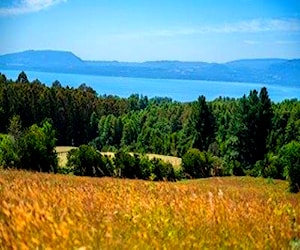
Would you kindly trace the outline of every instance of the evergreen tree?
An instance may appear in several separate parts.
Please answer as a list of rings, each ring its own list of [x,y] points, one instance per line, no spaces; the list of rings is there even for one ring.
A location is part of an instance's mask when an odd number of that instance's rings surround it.
[[[18,76],[17,80],[15,81],[18,83],[25,83],[25,84],[29,83],[29,81],[25,72],[23,70]]]
[[[210,107],[207,104],[204,96],[200,96],[197,101],[192,107],[192,112],[190,118],[186,127],[186,133],[187,137],[192,137],[192,147],[199,149],[200,151],[205,150],[207,151],[210,144],[214,141],[215,137],[215,119],[212,112]]]
[[[258,124],[257,139],[256,143],[257,147],[257,151],[256,153],[257,155],[256,160],[262,160],[267,152],[267,139],[270,133],[272,126],[272,121],[274,114],[272,108],[272,104],[270,99],[268,95],[267,88],[263,87],[260,92],[259,96],[258,113]]]
[[[255,164],[259,160],[263,160],[264,156],[267,152],[267,138],[269,134],[271,127],[271,123],[273,115],[271,104],[266,88],[262,88],[260,92],[259,97],[256,90],[251,91],[248,97],[244,96],[240,101],[240,106],[239,111],[236,116],[236,124],[231,131],[232,135],[237,137],[239,142],[236,149],[239,153],[238,161],[243,165],[245,169],[251,169]]]

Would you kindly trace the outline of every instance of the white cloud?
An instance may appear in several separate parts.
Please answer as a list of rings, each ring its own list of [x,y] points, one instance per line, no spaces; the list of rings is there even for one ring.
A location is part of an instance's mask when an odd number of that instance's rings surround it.
[[[18,15],[32,12],[36,12],[47,8],[51,6],[62,2],[66,2],[68,0],[17,0],[19,1],[14,1],[14,2],[11,7],[6,7],[0,8],[0,16],[5,16]]]
[[[210,25],[199,26],[184,28],[178,28],[157,30],[138,32],[120,34],[116,34],[117,37],[124,38],[154,37],[165,37],[182,36],[195,35],[208,34],[221,33],[225,34],[238,33],[251,33],[274,32],[300,32],[300,19],[291,18],[289,19],[253,19],[251,20],[232,23],[227,23],[216,25]],[[248,41],[249,45],[251,42],[253,45],[253,41]]]

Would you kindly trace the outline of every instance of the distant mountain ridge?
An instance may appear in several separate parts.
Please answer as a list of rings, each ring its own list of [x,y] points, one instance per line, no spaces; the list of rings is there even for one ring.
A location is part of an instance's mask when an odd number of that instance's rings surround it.
[[[41,71],[48,72],[65,73],[88,74],[107,76],[136,77],[150,78],[181,79],[204,80],[242,82],[251,82],[256,83],[275,84],[289,86],[300,86],[300,59],[291,59],[293,60],[272,58],[268,59],[246,59],[233,61],[225,63],[192,62],[174,61],[149,61],[140,63],[111,61],[87,61],[83,60],[71,52],[66,51],[44,50],[30,50],[22,52],[0,55],[0,69],[7,70]]]
[[[47,68],[63,66],[64,67],[71,67],[83,65],[84,63],[79,57],[75,56],[72,52],[62,51],[57,51],[47,50],[41,51],[29,50],[23,52],[8,54],[0,56],[0,66],[5,65],[8,67],[12,66],[35,67]]]

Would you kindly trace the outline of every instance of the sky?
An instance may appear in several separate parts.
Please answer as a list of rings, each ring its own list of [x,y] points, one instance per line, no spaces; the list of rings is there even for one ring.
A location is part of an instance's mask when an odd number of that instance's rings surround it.
[[[10,0],[0,0],[0,54],[4,54],[34,49],[41,50],[45,49],[71,51],[84,60],[112,60],[138,62],[156,60],[167,60],[225,62],[238,59],[251,58],[300,58],[300,0]]]

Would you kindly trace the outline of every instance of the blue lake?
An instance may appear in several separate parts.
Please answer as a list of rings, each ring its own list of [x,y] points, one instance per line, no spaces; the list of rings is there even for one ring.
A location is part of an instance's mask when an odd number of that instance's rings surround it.
[[[178,101],[192,101],[197,100],[198,96],[203,95],[209,100],[213,100],[219,96],[226,97],[232,97],[237,98],[241,97],[245,94],[248,95],[250,90],[255,89],[259,91],[263,86],[267,87],[271,99],[276,102],[283,101],[281,100],[295,98],[300,99],[300,87],[287,87],[254,83],[223,82],[219,81],[189,80],[163,79],[156,79],[117,77],[111,77],[91,75],[72,74],[25,71],[30,81],[37,79],[49,86],[57,79],[63,86],[77,87],[83,83],[93,88],[99,95],[116,95],[122,97],[127,97],[134,93],[139,94],[146,95],[149,97],[153,97],[157,96],[162,97],[168,97]],[[0,70],[0,72],[6,75],[8,79],[16,80],[20,71],[10,70]]]

